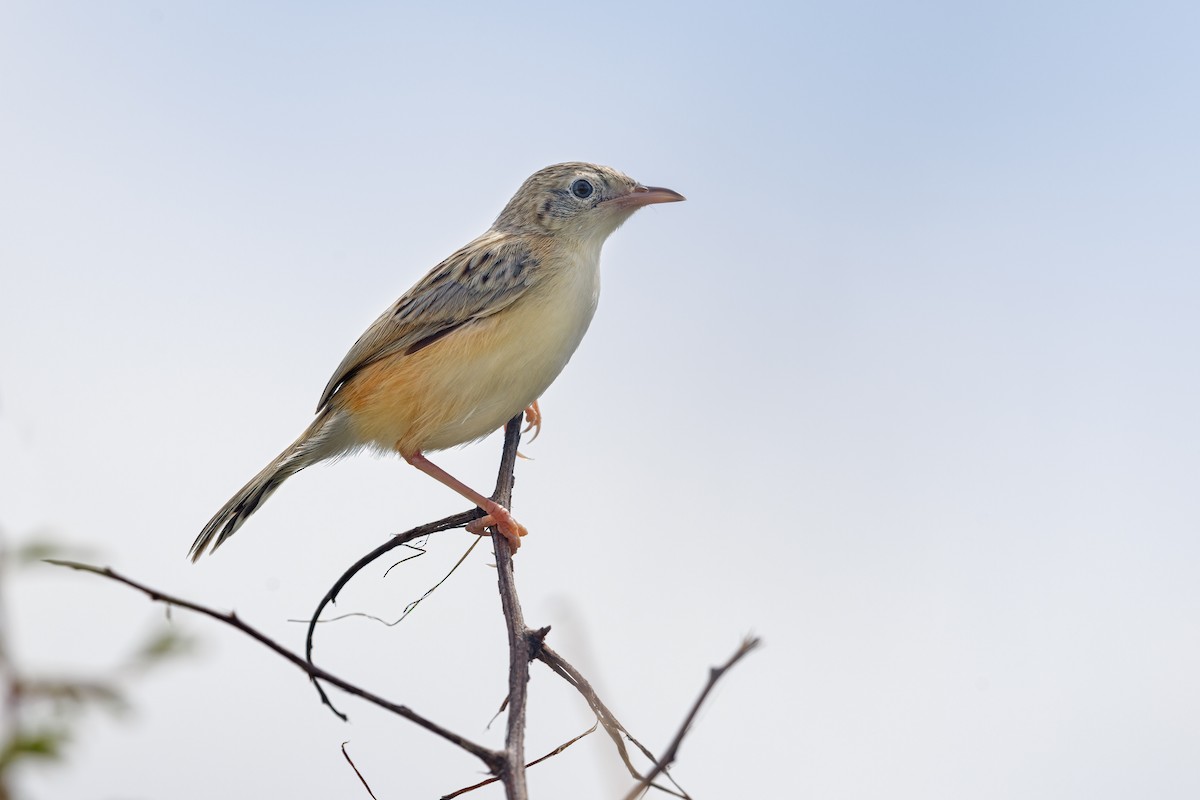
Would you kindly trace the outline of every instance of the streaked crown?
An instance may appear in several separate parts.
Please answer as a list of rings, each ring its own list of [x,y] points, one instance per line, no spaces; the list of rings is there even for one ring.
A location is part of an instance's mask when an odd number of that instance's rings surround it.
[[[583,235],[608,235],[637,208],[605,205],[609,201],[627,196],[641,186],[630,177],[610,167],[582,162],[566,162],[541,169],[527,179],[502,211],[492,227],[497,230],[551,234],[566,230]]]

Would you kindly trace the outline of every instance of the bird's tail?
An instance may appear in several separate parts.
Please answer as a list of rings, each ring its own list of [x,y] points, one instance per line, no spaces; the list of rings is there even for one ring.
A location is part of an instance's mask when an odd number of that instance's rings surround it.
[[[205,526],[194,542],[189,553],[193,563],[207,550],[214,551],[232,535],[286,479],[312,464],[344,453],[353,446],[349,439],[348,421],[344,414],[326,409],[305,432],[231,498]]]

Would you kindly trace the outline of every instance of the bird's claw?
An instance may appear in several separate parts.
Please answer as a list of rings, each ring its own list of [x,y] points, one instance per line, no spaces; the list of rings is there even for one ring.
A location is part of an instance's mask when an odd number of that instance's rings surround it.
[[[510,512],[502,506],[496,505],[492,511],[484,516],[470,522],[464,527],[468,532],[477,535],[488,535],[488,528],[495,527],[508,540],[511,551],[515,554],[521,544],[521,537],[527,536],[527,529],[513,518]]]
[[[533,442],[540,434],[542,423],[542,416],[536,399],[530,406],[525,409],[525,416],[526,426],[521,433],[527,433],[532,429],[534,433],[528,441]]]

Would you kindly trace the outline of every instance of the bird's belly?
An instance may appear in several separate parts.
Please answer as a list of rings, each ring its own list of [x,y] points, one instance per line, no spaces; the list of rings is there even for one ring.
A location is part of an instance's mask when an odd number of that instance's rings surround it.
[[[590,303],[553,303],[550,298],[526,297],[505,311],[470,323],[411,355],[398,355],[372,364],[353,377],[339,392],[340,405],[350,412],[359,441],[384,450],[399,450],[402,454],[445,449],[476,440],[494,432],[537,399],[561,372],[581,340],[595,308],[594,294]]]

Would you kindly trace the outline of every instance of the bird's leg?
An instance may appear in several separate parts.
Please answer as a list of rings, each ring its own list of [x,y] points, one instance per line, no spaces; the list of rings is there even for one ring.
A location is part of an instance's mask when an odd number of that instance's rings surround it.
[[[520,537],[527,535],[527,529],[514,519],[509,511],[501,505],[477,492],[430,461],[420,451],[410,455],[401,454],[408,463],[450,488],[457,493],[474,503],[485,512],[485,516],[473,521],[465,527],[468,532],[478,535],[486,535],[486,527],[495,526],[508,541],[514,554],[520,545]]]
[[[528,440],[532,443],[540,434],[542,423],[542,416],[536,399],[529,407],[525,409],[525,419],[527,424],[521,433],[526,433],[533,429],[534,435]]]

